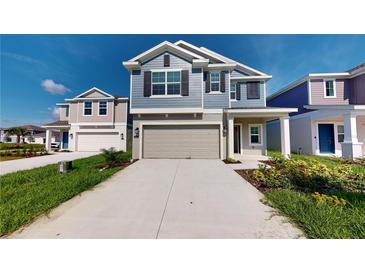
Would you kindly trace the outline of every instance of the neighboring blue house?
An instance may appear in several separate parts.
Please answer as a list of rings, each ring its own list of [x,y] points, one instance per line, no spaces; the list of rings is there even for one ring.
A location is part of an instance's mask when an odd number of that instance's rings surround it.
[[[125,67],[130,73],[130,112],[133,116],[133,159],[150,158],[243,158],[252,156],[259,157],[266,154],[267,143],[266,130],[266,121],[280,118],[281,132],[282,153],[287,156],[290,152],[289,123],[289,114],[298,110],[294,108],[266,107],[266,82],[271,79],[271,76],[202,47],[198,47],[183,41],[172,43],[166,41],[123,63]]]

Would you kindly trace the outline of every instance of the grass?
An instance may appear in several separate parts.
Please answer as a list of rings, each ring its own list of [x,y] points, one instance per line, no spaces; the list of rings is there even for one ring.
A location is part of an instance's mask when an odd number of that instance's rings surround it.
[[[292,190],[285,190],[281,191],[272,191],[265,194],[270,204],[278,209],[298,225],[304,232],[308,238],[333,239],[365,239],[365,193],[354,193],[340,192],[334,193],[338,198],[343,198],[347,201],[345,206],[332,206],[325,203],[318,203],[311,195]]]
[[[38,149],[45,148],[45,145],[43,144],[19,144],[19,146],[18,147],[16,143],[0,143],[0,150],[4,150],[19,149],[29,149],[33,148],[34,149]]]
[[[1,197],[0,202],[0,236],[8,234],[18,229],[22,226],[29,223],[42,214],[46,213],[53,208],[66,201],[78,194],[98,184],[117,172],[123,168],[120,166],[99,171],[97,167],[105,163],[105,160],[102,155],[98,155],[73,161],[73,169],[69,173],[61,174],[57,172],[57,165],[55,164],[29,170],[21,171],[0,176]],[[119,152],[118,158],[125,161],[129,161],[131,154]]]

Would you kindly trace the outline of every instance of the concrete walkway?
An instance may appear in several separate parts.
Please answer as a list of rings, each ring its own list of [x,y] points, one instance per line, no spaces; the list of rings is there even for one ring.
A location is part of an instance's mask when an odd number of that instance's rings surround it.
[[[261,203],[262,194],[239,176],[236,172],[219,160],[140,160],[96,187],[91,191],[87,191],[58,207],[48,215],[40,218],[27,227],[10,236],[14,238],[298,238],[302,235],[300,231],[292,226],[285,218],[274,214],[273,209]]]
[[[25,170],[43,166],[56,163],[63,160],[73,160],[88,157],[99,153],[101,152],[58,152],[51,155],[42,156],[8,161],[0,162],[0,175],[2,175],[22,170]]]

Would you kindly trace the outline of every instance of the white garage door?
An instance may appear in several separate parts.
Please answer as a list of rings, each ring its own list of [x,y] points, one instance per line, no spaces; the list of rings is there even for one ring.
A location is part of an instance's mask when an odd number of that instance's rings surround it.
[[[219,125],[188,125],[170,126],[165,125],[161,126],[143,126],[143,158],[198,158],[207,159],[211,158],[216,159],[220,157],[220,150]]]
[[[119,135],[117,132],[113,133],[78,133],[77,141],[78,151],[99,151],[104,148],[107,149],[111,147],[115,147],[118,151],[120,148],[120,144],[121,140]]]

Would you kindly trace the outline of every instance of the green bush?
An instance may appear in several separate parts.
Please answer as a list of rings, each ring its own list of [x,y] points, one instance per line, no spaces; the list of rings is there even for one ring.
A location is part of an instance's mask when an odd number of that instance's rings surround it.
[[[108,165],[115,163],[117,161],[118,153],[114,147],[112,147],[108,149],[102,149],[102,155],[107,163]]]

